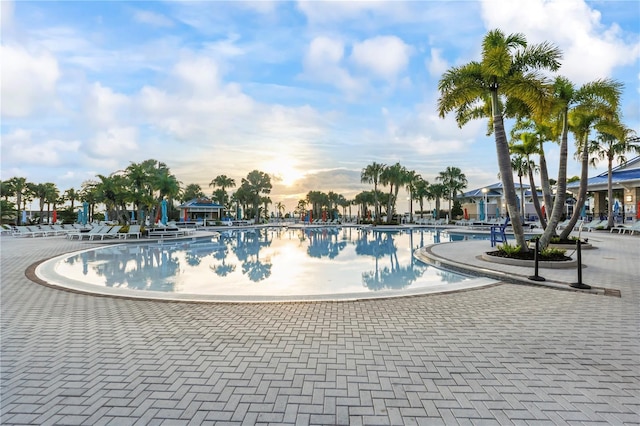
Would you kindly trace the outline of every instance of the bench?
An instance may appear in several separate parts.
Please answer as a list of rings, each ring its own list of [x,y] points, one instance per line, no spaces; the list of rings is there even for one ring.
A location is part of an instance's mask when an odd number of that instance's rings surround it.
[[[506,232],[505,231],[508,224],[510,220],[509,216],[507,216],[503,224],[499,225],[492,225],[490,229],[490,233],[491,247],[495,247],[497,243],[502,242],[504,243],[507,242]]]

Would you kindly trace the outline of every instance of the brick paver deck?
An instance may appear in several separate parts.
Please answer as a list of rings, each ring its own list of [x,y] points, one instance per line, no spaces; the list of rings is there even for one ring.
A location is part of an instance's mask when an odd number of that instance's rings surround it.
[[[24,276],[28,266],[41,259],[87,246],[61,237],[29,238],[1,237],[1,424],[178,424],[487,424],[640,424],[640,236],[594,235],[598,249],[586,255],[585,283],[621,290],[621,298],[514,284],[507,284],[456,293],[352,302],[240,304],[175,303],[116,299],[66,292],[33,283]],[[478,242],[440,245],[435,253],[474,264]]]

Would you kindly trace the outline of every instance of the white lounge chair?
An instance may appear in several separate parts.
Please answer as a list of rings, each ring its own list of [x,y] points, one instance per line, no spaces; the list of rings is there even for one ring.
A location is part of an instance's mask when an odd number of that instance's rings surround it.
[[[622,231],[623,235],[624,234],[628,231],[630,235],[632,235],[636,232],[640,233],[640,219],[633,223],[633,224]]]
[[[79,229],[78,232],[74,232],[67,234],[67,239],[72,239],[77,236],[79,240],[83,240],[85,236],[87,239],[91,239],[92,235],[97,234],[104,231],[107,227],[103,226],[96,226],[92,228],[87,232],[81,232]]]
[[[141,226],[139,225],[130,225],[128,230],[126,233],[122,233],[117,236],[120,238],[128,239],[129,236],[134,236],[139,239],[141,236]]]
[[[602,224],[606,224],[606,222],[602,220],[597,219],[585,224],[584,223],[581,229],[590,232],[594,230],[598,227],[604,225]]]
[[[106,232],[104,229],[103,232],[97,233],[92,234],[88,239],[93,240],[99,236],[101,240],[104,240],[104,238],[114,238],[118,237],[118,233],[122,226],[114,226],[110,227],[107,227]]]

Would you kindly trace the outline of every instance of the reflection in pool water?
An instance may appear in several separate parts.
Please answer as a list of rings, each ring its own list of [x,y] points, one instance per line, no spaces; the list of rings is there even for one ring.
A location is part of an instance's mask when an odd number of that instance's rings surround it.
[[[259,229],[225,231],[217,238],[199,239],[192,241],[169,241],[136,245],[124,244],[98,248],[57,260],[54,267],[57,274],[71,280],[107,287],[202,295],[278,296],[340,294],[397,290],[455,283],[470,279],[466,276],[432,267],[414,259],[412,251],[430,243],[458,240],[466,237],[451,235],[437,230],[421,229],[382,232],[352,228],[289,229],[275,228]]]

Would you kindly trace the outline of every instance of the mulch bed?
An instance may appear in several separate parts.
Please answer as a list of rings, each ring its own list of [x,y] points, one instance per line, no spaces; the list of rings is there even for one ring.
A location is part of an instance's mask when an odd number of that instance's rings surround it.
[[[488,252],[485,254],[492,256],[515,259],[524,260],[534,260],[534,256],[535,254],[533,250],[529,250],[528,252],[521,252],[509,254],[497,250],[495,251]],[[539,254],[537,259],[540,261],[571,261],[573,258],[560,254],[556,254],[548,256],[543,256]]]

